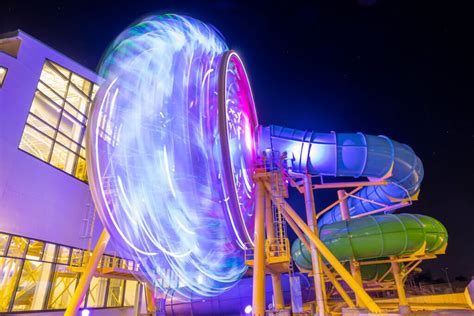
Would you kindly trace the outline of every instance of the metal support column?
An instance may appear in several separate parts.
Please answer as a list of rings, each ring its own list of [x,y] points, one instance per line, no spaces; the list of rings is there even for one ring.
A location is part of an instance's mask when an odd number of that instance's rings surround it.
[[[273,307],[277,310],[280,310],[284,308],[284,303],[281,282],[281,275],[278,273],[271,273],[274,302],[275,306]],[[271,239],[275,238],[275,234],[273,222],[274,221],[272,209],[272,203],[271,198],[268,193],[265,196],[265,223],[266,233],[267,239],[271,240]]]
[[[340,201],[340,206],[341,216],[343,220],[350,220],[350,214],[347,202],[347,199],[344,199],[347,193],[343,190],[337,190],[338,198],[341,202]],[[361,278],[360,266],[357,260],[351,260],[349,264],[350,264],[350,267],[351,273],[355,281],[362,287],[363,287],[362,276]],[[358,296],[356,296],[356,306],[360,308],[365,307],[365,306]]]
[[[396,285],[398,298],[399,300],[399,307],[400,313],[406,313],[410,312],[410,310],[406,296],[403,279],[401,273],[399,263],[395,261],[395,258],[391,257],[390,256],[391,261],[391,265],[392,271]]]
[[[295,223],[308,238],[311,243],[314,244],[321,254],[334,268],[338,274],[342,277],[349,287],[353,290],[356,295],[360,297],[371,313],[380,313],[381,311],[380,307],[375,302],[359,284],[354,280],[352,276],[324,244],[317,235],[314,234],[297,213],[285,200],[281,198],[279,199],[272,197],[272,201],[281,207],[281,211],[287,221],[289,219],[294,221]],[[265,183],[266,188],[268,192],[271,192],[271,188],[269,184]]]
[[[326,315],[327,311],[325,287],[324,278],[322,271],[321,264],[321,258],[318,251],[313,243],[312,243],[310,248],[312,261],[313,273],[315,288],[316,298],[318,310],[318,314],[322,316]],[[315,205],[313,192],[312,187],[312,181],[310,175],[306,174],[304,177],[304,193],[306,213],[308,226],[315,235],[318,236],[318,231],[316,222]]]
[[[264,217],[265,211],[264,207],[265,197],[265,188],[261,179],[257,179],[256,188],[257,197],[255,214],[254,251],[253,280],[253,289],[252,314],[258,316],[265,316],[265,231],[264,233],[265,226]]]
[[[89,288],[90,284],[101,258],[110,239],[110,236],[104,228],[95,247],[91,257],[90,257],[82,274],[80,278],[78,286],[77,286],[64,314],[66,316],[75,316],[77,315],[83,300]]]

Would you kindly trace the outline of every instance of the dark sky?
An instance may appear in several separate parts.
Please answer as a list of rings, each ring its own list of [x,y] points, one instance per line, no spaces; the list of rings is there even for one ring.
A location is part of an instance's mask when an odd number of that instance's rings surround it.
[[[474,193],[470,184],[474,179],[474,133],[472,108],[474,104],[474,52],[473,48],[474,28],[473,10],[466,5],[469,1],[415,1],[365,0],[312,2],[308,1],[262,2],[256,6],[250,1],[96,1],[2,1],[0,12],[0,33],[14,30],[19,28],[89,68],[95,69],[103,51],[119,32],[141,17],[150,13],[179,13],[189,15],[212,24],[221,31],[230,46],[241,54],[248,68],[261,124],[271,123],[318,131],[361,132],[372,134],[383,134],[411,146],[424,162],[425,176],[419,201],[405,211],[431,215],[444,223],[448,230],[450,240],[446,255],[423,265],[436,275],[441,275],[440,267],[449,267],[450,276],[474,275]]]

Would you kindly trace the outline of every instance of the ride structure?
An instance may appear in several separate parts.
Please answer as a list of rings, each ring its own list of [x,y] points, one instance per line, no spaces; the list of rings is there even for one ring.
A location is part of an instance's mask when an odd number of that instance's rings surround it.
[[[297,283],[292,277],[296,267],[313,277],[318,315],[325,315],[345,307],[365,309],[373,313],[379,313],[389,308],[370,295],[373,291],[396,290],[401,313],[410,309],[403,282],[422,261],[444,253],[447,246],[447,232],[442,224],[427,215],[390,214],[418,199],[423,172],[422,164],[411,148],[380,135],[317,133],[274,126],[263,127],[259,125],[248,77],[241,59],[236,52],[229,50],[220,36],[212,27],[191,18],[174,15],[149,17],[124,31],[112,45],[102,61],[100,73],[107,80],[99,91],[89,118],[87,151],[89,183],[99,216],[105,228],[82,274],[81,281],[65,314],[74,315],[78,310],[107,242],[112,238],[123,256],[132,258],[140,264],[140,278],[157,297],[170,291],[181,297],[212,297],[230,290],[247,272],[253,276],[253,315],[265,315],[265,274],[271,274],[274,301],[273,313],[290,309],[295,313],[302,313],[308,306],[298,299]],[[337,191],[337,200],[316,213],[315,194],[322,190]],[[288,202],[290,186],[302,194],[305,202],[305,216],[301,216]],[[292,287],[292,305],[284,304],[280,276],[288,273]],[[287,225],[299,236],[290,248]],[[169,282],[170,274],[177,282]]]

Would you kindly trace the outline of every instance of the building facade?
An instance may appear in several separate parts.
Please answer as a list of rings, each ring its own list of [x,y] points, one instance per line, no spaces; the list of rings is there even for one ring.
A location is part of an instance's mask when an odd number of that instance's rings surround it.
[[[0,36],[0,314],[39,311],[61,315],[67,305],[78,282],[80,268],[88,257],[88,250],[94,245],[102,229],[100,221],[96,219],[91,195],[87,183],[84,140],[88,111],[102,79],[96,74],[23,32],[18,31]],[[83,307],[98,309],[94,314],[115,315],[132,313],[135,301],[137,281],[130,279],[109,278],[97,276],[92,282]],[[101,266],[117,265],[126,270],[138,270],[133,261],[116,257],[111,244],[102,260]]]

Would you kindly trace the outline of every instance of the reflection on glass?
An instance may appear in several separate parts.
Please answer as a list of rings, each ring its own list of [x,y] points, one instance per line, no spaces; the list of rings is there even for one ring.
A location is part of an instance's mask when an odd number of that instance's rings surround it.
[[[20,280],[18,284],[18,288],[16,292],[13,308],[14,311],[41,310],[46,296],[48,286],[48,282],[51,269],[51,264],[28,260],[26,260],[23,267]]]

